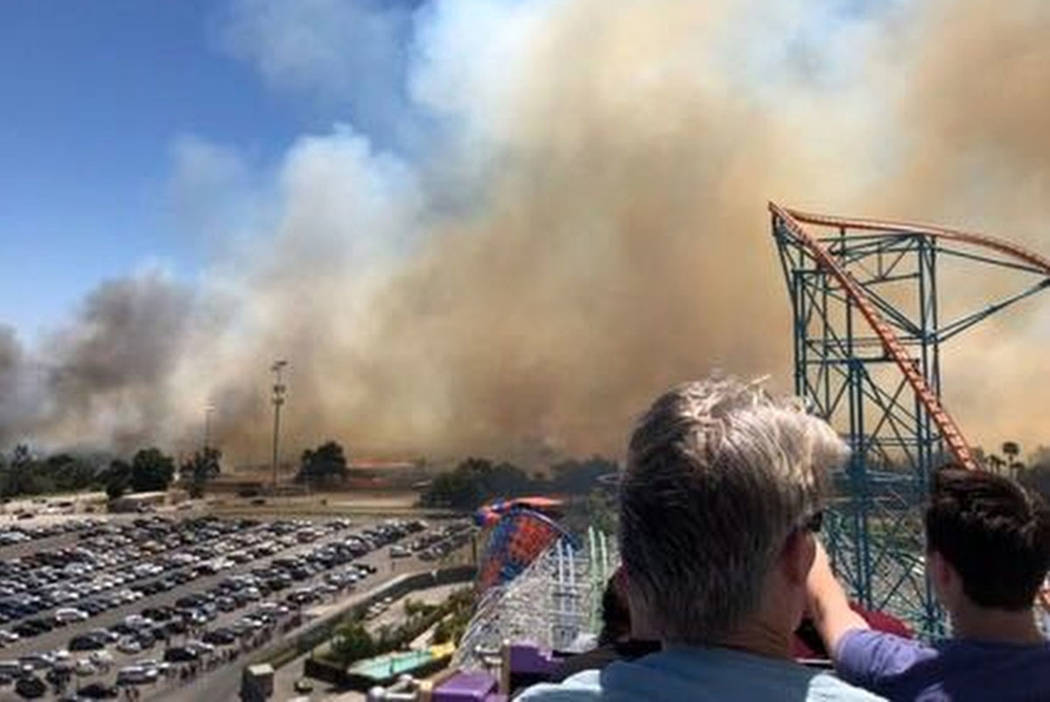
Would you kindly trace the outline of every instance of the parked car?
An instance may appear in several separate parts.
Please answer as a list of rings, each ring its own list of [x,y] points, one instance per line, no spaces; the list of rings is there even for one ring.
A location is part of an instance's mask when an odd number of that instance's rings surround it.
[[[163,661],[174,663],[182,663],[195,662],[200,659],[200,654],[194,649],[187,647],[173,647],[164,651]]]
[[[119,652],[130,654],[138,653],[142,651],[142,645],[138,639],[128,636],[119,640],[116,647]]]
[[[95,666],[101,669],[106,669],[113,664],[114,660],[113,655],[107,650],[103,649],[101,650],[93,651],[88,658]]]
[[[94,675],[97,673],[97,668],[89,659],[80,659],[75,664],[74,669],[75,675],[86,677]]]
[[[157,680],[159,676],[159,671],[155,668],[133,665],[119,669],[116,681],[118,686],[137,685],[151,684]]]
[[[72,638],[69,643],[69,651],[93,651],[105,648],[107,641],[99,636],[88,634],[82,634]]]
[[[206,643],[217,645],[230,645],[236,642],[236,637],[234,633],[228,629],[222,628],[207,632],[202,636],[202,640]]]
[[[21,696],[27,698],[36,698],[41,697],[47,692],[47,686],[45,682],[39,678],[33,675],[25,675],[17,680],[15,687],[16,692]]]
[[[77,698],[98,699],[114,699],[119,696],[119,692],[117,688],[100,682],[95,682],[80,688],[77,692]]]

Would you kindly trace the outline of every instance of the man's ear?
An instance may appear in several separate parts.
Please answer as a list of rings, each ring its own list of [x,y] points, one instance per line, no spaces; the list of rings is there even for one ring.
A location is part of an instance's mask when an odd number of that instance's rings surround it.
[[[781,567],[783,573],[790,583],[805,584],[816,556],[816,545],[813,535],[806,530],[800,529],[792,532],[786,540],[780,555]]]
[[[926,555],[926,564],[928,574],[935,591],[942,600],[953,592],[955,582],[958,577],[954,569],[938,551],[928,551]]]

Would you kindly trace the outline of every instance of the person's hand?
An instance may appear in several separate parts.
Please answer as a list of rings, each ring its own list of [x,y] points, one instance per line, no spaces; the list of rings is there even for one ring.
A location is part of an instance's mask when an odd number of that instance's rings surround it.
[[[826,650],[833,656],[840,638],[849,630],[870,628],[866,621],[850,608],[844,589],[833,573],[828,556],[821,542],[817,538],[815,557],[806,582],[807,596],[807,614],[813,621],[824,642]]]
[[[815,556],[807,580],[807,595],[811,600],[826,592],[830,588],[842,589],[832,570],[828,555],[820,540],[815,537]]]

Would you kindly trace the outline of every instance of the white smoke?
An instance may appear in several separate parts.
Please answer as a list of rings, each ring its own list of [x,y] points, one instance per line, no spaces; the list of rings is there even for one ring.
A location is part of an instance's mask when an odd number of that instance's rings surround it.
[[[1050,90],[1038,67],[1046,65],[1048,12],[1042,3],[881,3],[636,0],[427,0],[414,3],[236,0],[218,24],[219,43],[312,113],[332,114],[332,126],[298,138],[276,164],[258,164],[227,146],[184,134],[175,144],[172,194],[188,230],[214,241],[214,261],[182,301],[171,347],[142,346],[161,358],[122,387],[82,386],[89,397],[70,400],[33,426],[43,436],[59,425],[100,441],[151,436],[174,443],[197,430],[206,403],[216,405],[216,434],[236,460],[265,460],[268,367],[276,357],[290,360],[288,434],[293,448],[331,437],[369,451],[514,451],[523,446],[616,453],[633,415],[662,387],[718,366],[742,374],[772,372],[786,382],[790,360],[789,310],[763,207],[770,197],[802,208],[979,226],[1050,248],[1038,225],[1046,216],[1050,141],[1040,129],[1050,109]],[[977,441],[1044,438],[1032,413],[1013,411],[1009,425],[987,419],[986,404],[1007,403],[1047,367],[1042,355],[1025,353],[1038,307],[981,339],[992,358],[1024,360],[983,398],[957,388],[988,385],[970,363],[947,360],[948,404]],[[138,327],[111,325],[89,338],[125,341]],[[85,313],[70,326],[74,347],[100,314]],[[116,289],[139,295],[142,281]]]

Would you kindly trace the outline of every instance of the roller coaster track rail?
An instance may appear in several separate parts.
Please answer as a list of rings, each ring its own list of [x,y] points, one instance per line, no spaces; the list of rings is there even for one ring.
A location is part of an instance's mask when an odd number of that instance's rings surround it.
[[[864,288],[822,243],[805,228],[803,224],[839,228],[843,233],[848,229],[878,231],[883,233],[920,234],[985,248],[1023,263],[1030,270],[1050,276],[1050,260],[1015,244],[985,235],[927,225],[821,215],[785,208],[770,201],[769,208],[774,217],[780,220],[786,229],[809,253],[817,264],[840,284],[845,294],[861,313],[880,341],[885,353],[897,366],[938,429],[953,458],[961,465],[976,470],[978,464],[974,454],[958,426],[917,368],[915,360],[865,292]]]

